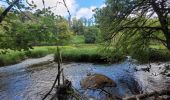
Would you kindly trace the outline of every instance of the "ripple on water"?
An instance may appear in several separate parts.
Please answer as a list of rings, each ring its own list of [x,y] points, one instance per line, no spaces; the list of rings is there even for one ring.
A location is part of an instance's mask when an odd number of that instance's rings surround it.
[[[117,84],[118,86],[115,88],[107,88],[109,89],[106,89],[115,95],[123,96],[127,95],[131,95],[137,93],[141,88],[142,85],[142,90],[145,90],[146,86],[153,88],[152,86],[162,86],[160,82],[165,82],[164,86],[167,85],[169,81],[169,80],[164,78],[164,76],[160,76],[154,77],[148,73],[146,72],[135,72],[133,68],[135,66],[128,62],[124,62],[124,63],[108,65],[99,65],[88,63],[74,63],[64,64],[62,65],[64,69],[64,73],[66,77],[67,78],[72,81],[73,86],[80,90],[80,92],[92,98],[97,98],[101,100],[104,98],[104,95],[99,96],[99,91],[93,92],[95,91],[89,90],[86,91],[81,89],[80,84],[80,80],[85,77],[88,75],[86,74],[94,73],[98,73],[103,74],[114,80]],[[0,68],[0,100],[37,100],[41,99],[44,94],[49,90],[57,74],[57,66],[55,63],[43,66],[30,67],[26,66],[26,63],[22,63],[18,66],[16,68],[16,65],[4,68]],[[51,56],[42,59],[40,60],[45,61],[51,59]],[[34,64],[36,62],[35,58],[34,60]],[[40,59],[36,61],[39,62]],[[31,62],[31,59],[28,61]],[[155,69],[152,70],[155,71]]]

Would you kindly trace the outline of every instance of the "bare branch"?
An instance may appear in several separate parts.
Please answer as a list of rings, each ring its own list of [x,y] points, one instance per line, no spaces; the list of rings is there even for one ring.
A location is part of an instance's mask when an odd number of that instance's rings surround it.
[[[69,20],[68,18],[69,22],[69,26],[71,26],[71,14],[66,4],[65,0],[63,0],[64,5],[66,8],[69,15]]]

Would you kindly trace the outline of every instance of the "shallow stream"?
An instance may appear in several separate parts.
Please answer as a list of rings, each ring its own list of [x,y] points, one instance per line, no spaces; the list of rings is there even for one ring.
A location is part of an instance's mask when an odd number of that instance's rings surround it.
[[[117,83],[117,87],[115,88],[106,88],[109,92],[117,96],[123,97],[144,92],[148,92],[156,90],[167,89],[170,85],[170,78],[160,74],[163,69],[164,64],[168,64],[170,63],[153,64],[151,69],[150,72],[139,71],[135,72],[135,68],[142,68],[148,66],[146,65],[141,65],[133,64],[128,60],[119,64],[104,65],[100,64],[84,63],[65,63],[61,65],[64,69],[64,73],[67,79],[71,80],[74,87],[80,91],[81,93],[90,98],[94,98],[98,100],[102,100],[105,98],[103,94],[102,96],[99,91],[86,90],[82,90],[81,86],[80,85],[80,80],[85,77],[89,74],[97,73],[106,75],[112,79]],[[55,63],[51,63],[46,65],[36,66],[30,66],[32,65],[47,61],[53,61],[53,55],[49,55],[47,56],[42,58],[34,59],[29,59],[22,62],[18,64],[9,66],[5,66],[0,68],[0,100],[41,100],[41,99],[44,95],[50,88],[57,74],[57,64]]]

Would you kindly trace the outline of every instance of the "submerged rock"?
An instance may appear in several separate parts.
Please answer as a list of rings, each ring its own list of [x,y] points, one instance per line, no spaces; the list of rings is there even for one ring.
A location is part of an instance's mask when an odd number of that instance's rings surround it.
[[[82,88],[86,89],[90,88],[94,89],[108,87],[116,87],[116,84],[113,80],[106,76],[101,74],[93,74],[91,75],[90,75],[85,78],[81,80],[80,84]]]

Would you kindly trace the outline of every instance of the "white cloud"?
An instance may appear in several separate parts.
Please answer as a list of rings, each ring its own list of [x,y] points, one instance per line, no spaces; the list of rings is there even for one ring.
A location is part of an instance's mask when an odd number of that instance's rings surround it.
[[[88,19],[92,17],[95,12],[93,10],[98,7],[93,6],[92,6],[88,8],[81,8],[77,11],[75,16],[76,16],[77,19],[83,18],[87,18]],[[107,7],[105,6],[107,5],[103,4],[100,6],[99,7],[100,8]]]
[[[98,8],[100,8],[107,7],[105,6],[107,5],[103,4]]]
[[[97,7],[93,6],[89,7],[91,8],[80,8],[76,13],[76,18],[80,19],[81,18],[87,18],[88,19],[92,17],[95,12],[93,10]]]
[[[73,16],[74,16],[79,19],[82,18],[91,18],[95,12],[92,11],[97,7],[93,6],[85,8],[83,8],[79,7],[79,6],[76,1],[77,0],[65,0],[69,10],[73,18]],[[68,13],[64,5],[62,4],[57,4],[57,2],[63,2],[63,0],[44,0],[45,2],[46,9],[48,7],[53,7],[57,5],[57,7],[50,10],[53,12],[57,15],[61,15],[66,17],[67,15],[68,17]],[[43,5],[42,0],[32,0],[35,1],[34,2],[37,6],[38,9],[42,9],[43,7]],[[100,6],[98,7],[100,8],[105,7],[105,4],[104,4]],[[31,0],[27,0],[30,2],[33,1]]]
[[[62,4],[60,3],[56,3],[59,2],[63,2],[63,0],[44,0],[45,2],[46,9],[47,7],[51,7],[58,6],[56,7],[51,9],[51,11],[55,13],[57,15],[67,16],[68,15],[66,7]],[[76,11],[78,5],[76,4],[76,0],[65,0],[69,10],[71,14],[74,14]],[[43,7],[43,5],[42,0],[33,0],[34,2],[37,6],[38,9],[42,9]],[[28,0],[30,3],[32,0]]]

